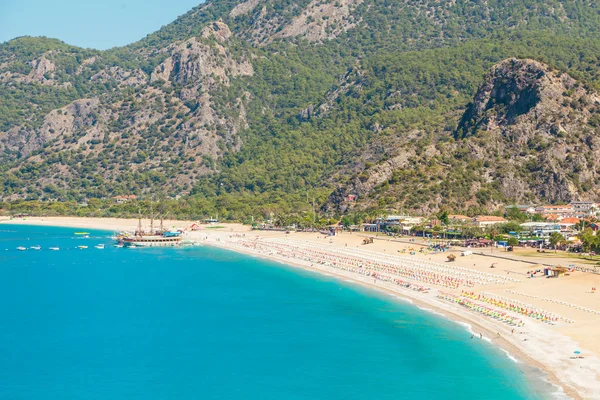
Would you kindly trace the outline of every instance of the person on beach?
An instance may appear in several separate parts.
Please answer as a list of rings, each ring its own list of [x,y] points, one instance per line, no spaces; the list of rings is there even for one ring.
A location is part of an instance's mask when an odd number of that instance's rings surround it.
[[[474,334],[472,334],[471,339],[475,338],[474,337]]]
[[[482,333],[480,333],[480,339],[482,339]]]

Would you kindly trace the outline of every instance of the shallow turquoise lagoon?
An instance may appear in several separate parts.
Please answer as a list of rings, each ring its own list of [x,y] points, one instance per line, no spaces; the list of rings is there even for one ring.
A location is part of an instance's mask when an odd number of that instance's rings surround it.
[[[0,225],[0,399],[278,399],[345,399],[539,399],[548,397],[549,389],[538,376],[524,372],[502,352],[482,340],[472,340],[464,327],[391,297],[343,281],[217,249],[202,247],[174,249],[119,249],[112,246],[109,232],[92,231],[89,240],[73,235],[79,229]],[[39,244],[43,250],[16,251],[17,246],[32,247]],[[107,245],[103,251],[92,247],[100,242]],[[59,246],[61,251],[48,251],[50,246]],[[77,245],[89,245],[87,250],[78,250]]]

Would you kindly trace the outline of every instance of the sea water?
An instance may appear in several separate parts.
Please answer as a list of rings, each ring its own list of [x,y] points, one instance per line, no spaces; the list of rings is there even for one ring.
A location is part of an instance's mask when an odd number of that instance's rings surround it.
[[[459,325],[400,300],[327,276],[210,247],[129,249],[112,247],[109,232],[91,231],[88,239],[73,234],[79,229],[31,226],[0,225],[0,399],[259,399],[263,400],[328,399],[540,399],[548,396],[514,361],[485,341],[474,338]],[[39,244],[43,250],[16,251],[17,246],[31,247]],[[93,247],[100,243],[108,245],[102,250]],[[51,246],[59,246],[61,251],[49,251]]]

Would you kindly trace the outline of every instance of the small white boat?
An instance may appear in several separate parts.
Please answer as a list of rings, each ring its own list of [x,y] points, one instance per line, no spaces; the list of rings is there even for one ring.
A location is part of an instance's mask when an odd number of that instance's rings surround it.
[[[17,248],[18,251],[24,251],[28,249],[25,247],[20,246],[18,247]]]
[[[99,244],[95,246],[93,246],[97,249],[104,249],[105,247],[105,245],[103,244]]]
[[[122,244],[116,244],[115,247],[119,248],[123,248],[125,246]]]
[[[41,250],[41,246],[37,245],[35,246],[31,246],[30,249],[35,250]]]
[[[137,246],[134,244],[130,244],[132,245],[126,246],[126,248],[135,249]]]
[[[53,251],[57,251],[61,249],[58,247],[50,247],[49,250]]]
[[[88,249],[88,246],[85,246],[81,245],[83,246],[78,246],[78,249]]]

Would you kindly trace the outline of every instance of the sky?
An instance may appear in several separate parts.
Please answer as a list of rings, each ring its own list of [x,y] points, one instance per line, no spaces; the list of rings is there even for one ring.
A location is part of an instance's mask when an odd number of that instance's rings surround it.
[[[157,30],[162,26],[172,22],[176,17],[185,13],[204,1],[202,0],[0,0],[0,43],[21,36],[45,36],[59,39],[69,44],[87,48],[102,49],[125,45],[136,41]]]

